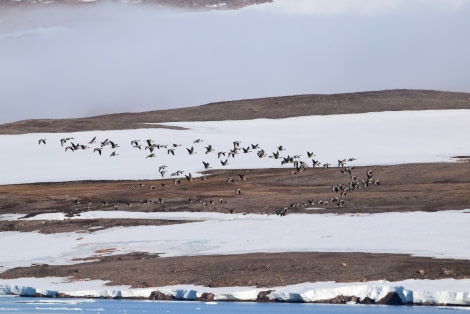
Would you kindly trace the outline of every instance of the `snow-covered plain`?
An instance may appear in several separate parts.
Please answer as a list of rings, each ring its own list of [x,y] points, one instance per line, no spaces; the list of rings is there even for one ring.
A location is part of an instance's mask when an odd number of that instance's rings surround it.
[[[338,159],[354,157],[357,165],[371,165],[451,161],[451,157],[469,153],[470,132],[470,110],[437,110],[432,111],[409,111],[298,117],[282,119],[264,119],[241,121],[226,121],[163,123],[163,125],[183,127],[187,130],[160,129],[147,129],[112,131],[98,131],[55,134],[0,135],[0,146],[5,148],[0,155],[0,184],[99,179],[152,179],[161,178],[157,166],[168,165],[166,177],[178,170],[193,173],[204,170],[202,161],[209,162],[212,169],[222,168],[216,153],[223,151],[227,153],[233,146],[233,141],[241,141],[240,147],[247,147],[257,143],[269,156],[281,145],[285,146],[281,156],[300,154],[302,159],[312,165],[306,154],[307,150],[316,154],[315,159],[323,163],[337,164]],[[257,158],[257,149],[245,155],[241,150],[235,158],[222,157],[220,160],[228,159],[227,168],[266,168],[281,167],[281,159]],[[155,143],[165,145],[182,144],[175,148],[175,155],[170,154],[163,148],[155,150],[155,158],[145,158],[151,154],[145,149],[147,139],[153,139]],[[70,141],[61,146],[60,139],[64,137],[73,137],[72,143],[89,145],[90,149],[73,152],[64,150]],[[113,150],[109,145],[104,148],[101,156],[93,151],[107,138],[121,146]],[[139,139],[143,149],[133,148],[129,142]],[[195,147],[196,154],[190,156],[185,148]],[[205,155],[207,145],[212,145],[215,151]],[[38,145],[39,138],[47,138],[47,145]],[[87,143],[96,136],[98,142],[92,145]],[[120,155],[110,158],[111,151],[115,151]],[[193,143],[197,139],[203,139],[201,143]]]
[[[452,156],[469,155],[470,125],[470,110],[440,110],[432,111],[383,112],[345,115],[313,116],[273,120],[165,123],[187,130],[152,129],[82,132],[59,134],[0,135],[0,146],[7,148],[0,155],[0,184],[99,179],[161,179],[158,166],[167,165],[166,179],[172,172],[183,170],[185,174],[203,171],[202,161],[210,162],[212,169],[222,168],[216,152],[232,149],[234,141],[241,141],[240,148],[259,143],[260,148],[246,154],[241,151],[235,158],[229,158],[228,168],[292,167],[280,163],[281,159],[259,158],[255,153],[263,148],[269,156],[281,145],[285,146],[282,156],[299,154],[311,166],[305,152],[312,151],[320,162],[335,165],[339,159],[356,157],[355,165],[371,165],[428,162],[453,162]],[[159,253],[163,256],[303,251],[341,251],[403,253],[440,258],[470,259],[470,217],[469,210],[460,211],[389,213],[369,215],[291,215],[281,218],[277,216],[207,213],[157,213],[89,212],[73,219],[104,218],[191,219],[201,221],[179,225],[114,228],[88,233],[71,233],[49,234],[9,232],[0,233],[0,270],[35,264],[72,264],[74,258],[82,258],[97,254],[97,250],[111,249],[105,254],[120,254],[136,251]],[[376,282],[343,284],[335,283],[309,283],[276,289],[271,298],[294,301],[311,301],[333,297],[340,294],[379,299],[386,292],[395,291],[407,302],[421,303],[425,302],[470,305],[470,280],[441,280],[437,281]],[[98,281],[66,282],[66,278],[0,280],[0,293],[34,294],[39,291],[45,294],[60,292],[78,296],[146,296],[158,287],[145,290],[126,287],[109,287]],[[158,289],[189,299],[201,292],[213,292],[218,299],[255,300],[259,289],[242,287],[238,290],[201,287],[165,287]],[[145,147],[147,138],[163,145],[179,144],[173,157],[165,148],[155,149],[155,157],[147,157],[150,153]],[[107,138],[121,146],[113,149],[106,145],[101,156],[92,150]],[[64,151],[71,142],[89,145],[88,150]],[[61,214],[43,214],[32,219],[65,219]],[[1,220],[24,219],[14,213],[5,212],[0,215]],[[140,139],[142,150],[132,147],[130,141]],[[65,137],[75,138],[61,146],[60,139]],[[185,148],[195,147],[196,155],[189,155]],[[212,145],[215,151],[205,154],[207,145]],[[46,138],[47,145],[37,143],[39,138]],[[97,143],[87,144],[96,135]],[[118,155],[110,158],[111,151],[116,151]]]

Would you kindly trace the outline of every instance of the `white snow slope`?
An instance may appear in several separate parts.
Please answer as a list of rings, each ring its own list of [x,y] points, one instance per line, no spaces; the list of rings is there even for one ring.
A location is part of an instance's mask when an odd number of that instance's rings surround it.
[[[437,111],[407,111],[325,116],[312,116],[273,120],[167,123],[188,128],[184,130],[154,129],[81,132],[65,134],[0,135],[0,146],[7,148],[0,155],[0,184],[97,179],[156,179],[161,177],[157,167],[167,165],[166,178],[178,170],[194,174],[203,170],[202,160],[209,162],[213,169],[222,168],[216,152],[231,150],[234,141],[241,141],[240,148],[259,143],[260,148],[246,154],[241,151],[235,158],[229,158],[229,168],[289,167],[272,158],[258,158],[256,152],[263,148],[269,156],[281,145],[285,146],[282,156],[299,154],[311,166],[305,152],[312,151],[320,162],[335,165],[339,159],[356,157],[355,165],[371,165],[428,162],[453,162],[452,156],[469,155],[470,125],[470,110],[441,110]],[[72,264],[74,259],[96,255],[97,250],[112,249],[109,255],[140,251],[170,256],[262,252],[314,251],[403,253],[440,258],[470,259],[470,210],[459,211],[391,213],[368,215],[289,215],[285,217],[258,215],[229,215],[213,213],[158,213],[88,212],[74,219],[97,217],[115,218],[134,217],[150,219],[193,219],[202,221],[179,225],[115,228],[89,233],[69,233],[52,234],[0,232],[0,271],[35,264]],[[347,283],[308,283],[286,287],[277,287],[271,295],[273,299],[296,301],[313,301],[343,295],[367,296],[377,300],[390,291],[397,292],[404,302],[470,305],[470,280],[465,280]],[[67,278],[21,278],[13,280],[0,280],[0,293],[32,295],[36,293],[51,294],[61,292],[76,296],[148,296],[150,291],[159,289],[185,299],[191,299],[203,292],[213,292],[219,300],[254,300],[259,290],[251,287],[210,289],[206,287],[158,287],[147,289],[132,289],[128,287],[109,287],[98,281],[67,282]],[[171,156],[164,147],[154,150],[155,158],[145,149],[147,138],[161,145],[181,144]],[[106,145],[101,156],[92,150],[106,139],[118,144],[115,150]],[[71,142],[89,145],[90,149],[64,152]],[[61,214],[44,214],[32,219],[65,219]],[[19,215],[5,212],[0,216],[2,220],[24,219]],[[130,141],[139,138],[142,150],[132,147]],[[190,156],[185,148],[195,147],[196,154]],[[60,138],[74,137],[61,147]],[[207,154],[205,148],[211,144],[215,151]],[[47,145],[37,143],[39,138],[46,138]],[[97,143],[87,144],[96,135]],[[119,155],[109,157],[114,150]]]

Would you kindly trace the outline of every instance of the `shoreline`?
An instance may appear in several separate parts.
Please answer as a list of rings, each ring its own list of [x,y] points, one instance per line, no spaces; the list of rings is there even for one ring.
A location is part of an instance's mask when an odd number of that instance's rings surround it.
[[[249,287],[226,287],[214,288],[198,286],[180,286],[154,287],[143,289],[114,290],[111,288],[120,288],[111,286],[107,289],[88,291],[62,292],[58,290],[47,290],[31,287],[0,284],[0,295],[22,297],[80,299],[116,299],[162,301],[205,302],[249,302],[272,303],[299,303],[322,304],[398,305],[407,306],[437,306],[470,307],[470,294],[456,291],[437,291],[436,288],[427,290],[416,289],[416,284],[420,285],[419,280],[406,280],[399,282],[379,282],[360,283],[356,282],[348,283],[319,282],[315,283],[306,283],[282,287],[275,287],[266,289]],[[451,281],[451,279],[431,281],[431,286]],[[460,286],[470,284],[470,279],[460,281]],[[445,294],[447,299],[442,299]],[[411,285],[411,289],[406,287]],[[61,278],[52,278],[56,280]]]

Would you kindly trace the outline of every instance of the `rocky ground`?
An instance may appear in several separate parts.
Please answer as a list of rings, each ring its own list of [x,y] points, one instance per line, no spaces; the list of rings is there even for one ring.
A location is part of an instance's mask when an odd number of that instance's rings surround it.
[[[271,215],[286,208],[288,213],[313,213],[308,209],[312,202],[319,208],[315,213],[356,214],[395,211],[431,211],[470,208],[470,164],[465,156],[456,156],[453,162],[448,163],[355,167],[352,171],[361,180],[370,169],[379,183],[351,191],[344,198],[344,203],[339,206],[333,200],[341,192],[333,192],[332,186],[347,185],[350,179],[341,167],[319,168],[309,167],[299,173],[288,169],[214,170],[206,173],[205,179],[183,180],[176,184],[171,180],[139,181],[99,181],[26,184],[0,186],[0,214],[15,213],[31,217],[45,212],[65,212],[69,218],[90,210],[164,211],[210,211],[228,213],[257,213]],[[0,278],[60,276],[109,280],[111,284],[128,284],[134,287],[160,286],[178,284],[192,284],[215,287],[248,285],[266,287],[325,280],[344,282],[352,281],[457,278],[468,278],[470,274],[470,261],[462,260],[436,259],[396,254],[336,253],[261,253],[240,255],[161,258],[141,252],[126,255],[104,256],[102,251],[75,265],[41,265],[12,269],[0,274]],[[277,118],[287,116],[412,109],[470,108],[470,94],[417,91],[385,91],[383,92],[334,95],[311,95],[228,102],[191,108],[170,110],[140,114],[121,114],[70,120],[35,120],[0,125],[0,132],[10,134],[37,131],[51,131],[60,132],[93,128],[99,123],[101,128],[116,129],[141,121],[143,117],[152,122],[176,121],[190,117],[194,120],[244,119],[259,117]],[[75,231],[92,232],[116,226],[151,224],[191,223],[189,221],[137,220],[87,220],[69,221],[0,221],[0,231],[9,231],[54,233]],[[242,191],[238,196],[233,191],[238,188]],[[241,180],[240,174],[244,175],[247,180]]]

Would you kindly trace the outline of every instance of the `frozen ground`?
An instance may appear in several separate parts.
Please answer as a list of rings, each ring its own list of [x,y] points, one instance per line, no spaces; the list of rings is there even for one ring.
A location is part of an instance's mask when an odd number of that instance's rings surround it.
[[[355,165],[371,165],[434,162],[449,162],[453,156],[469,155],[470,129],[470,110],[439,110],[435,111],[406,111],[324,116],[311,116],[272,120],[266,119],[242,121],[193,122],[165,123],[169,125],[184,127],[188,130],[148,129],[113,131],[100,131],[59,134],[0,135],[0,146],[5,148],[0,155],[0,184],[8,184],[55,181],[106,179],[151,179],[162,178],[157,168],[162,165],[168,165],[166,177],[180,169],[186,174],[205,170],[202,161],[209,162],[211,169],[223,168],[219,160],[229,159],[226,168],[280,168],[282,159],[259,158],[255,153],[263,149],[268,157],[282,144],[286,150],[281,152],[281,156],[301,155],[300,159],[312,166],[312,160],[307,157],[307,151],[315,153],[315,160],[336,166],[339,159],[356,157]],[[154,149],[155,157],[149,157],[150,151],[145,149],[147,139],[152,139],[155,144],[168,145],[168,148]],[[102,155],[93,152],[107,138],[120,146],[114,150],[108,145],[102,150]],[[240,141],[240,151],[235,158],[226,157],[234,141]],[[64,151],[72,143],[90,146],[88,150]],[[242,147],[247,147],[258,143],[260,148],[246,154],[242,152]],[[133,147],[130,142],[135,139],[140,140],[141,150]],[[74,137],[61,147],[60,139],[65,137]],[[173,144],[182,144],[175,148],[174,155],[167,153]],[[214,152],[205,154],[207,145],[212,145]],[[196,154],[190,156],[186,150],[193,146]],[[38,145],[39,138],[45,138],[47,144]],[[226,156],[219,159],[216,154],[222,150]],[[95,136],[96,144],[87,144]],[[110,158],[113,150],[119,155]],[[199,143],[193,143],[197,139],[204,140]]]
[[[229,158],[229,168],[248,168],[281,167],[280,161],[272,158],[258,158],[256,152],[263,148],[268,156],[276,151],[279,144],[284,146],[283,156],[301,154],[301,159],[311,164],[305,153],[312,150],[320,162],[336,165],[338,159],[356,157],[355,165],[414,163],[419,162],[451,162],[453,156],[469,155],[470,125],[470,110],[444,110],[373,113],[322,117],[314,116],[274,120],[167,123],[188,128],[183,130],[151,129],[50,134],[0,135],[0,145],[6,149],[0,155],[1,184],[92,179],[153,179],[161,177],[157,167],[167,165],[168,171],[165,177],[177,170],[194,173],[204,170],[202,161],[210,162],[213,168],[222,168],[217,156],[218,151],[228,152],[233,146],[233,141],[241,141],[240,148],[256,143],[261,147],[248,154],[241,152],[234,158]],[[73,259],[93,255],[96,250],[113,248],[116,254],[138,251],[162,253],[166,256],[286,251],[342,251],[404,253],[441,258],[470,259],[470,219],[469,210],[436,212],[390,213],[367,215],[289,215],[280,219],[276,216],[254,215],[228,215],[213,213],[157,213],[93,212],[85,213],[78,219],[94,217],[121,218],[128,217],[182,219],[200,219],[204,221],[180,225],[113,228],[91,233],[71,233],[51,234],[0,232],[1,269],[42,263],[55,264],[71,264]],[[397,283],[355,283],[350,284],[316,283],[277,288],[272,297],[289,300],[312,300],[338,294],[369,295],[377,297],[388,291],[396,291],[404,301],[461,304],[469,305],[470,281],[441,280],[437,281],[409,281]],[[91,295],[134,296],[148,291],[126,287],[104,287],[102,282],[91,281],[62,283],[65,279],[55,278],[0,280],[0,291],[26,294],[46,290],[63,292],[74,295]],[[239,292],[222,288],[215,293],[219,299],[251,299],[257,293],[255,288],[240,288]],[[179,144],[173,157],[165,148],[155,149],[155,157],[146,158],[150,153],[145,147],[147,138],[159,144]],[[192,296],[210,289],[205,287],[170,287],[165,289],[175,295]],[[101,156],[92,150],[107,138],[121,146],[113,149],[105,145]],[[89,145],[89,149],[72,152],[64,150],[71,142]],[[60,213],[51,216],[41,215],[34,219],[65,219]],[[4,213],[0,219],[13,220],[22,218],[12,213]],[[139,138],[143,149],[132,148],[130,141]],[[75,137],[61,147],[60,138]],[[189,155],[185,148],[195,147],[196,155]],[[216,151],[206,154],[207,145],[212,145]],[[38,143],[39,138],[46,138],[47,145]],[[96,135],[97,143],[87,144]],[[114,150],[118,156],[109,157]],[[193,143],[197,139],[203,139],[201,143]]]

